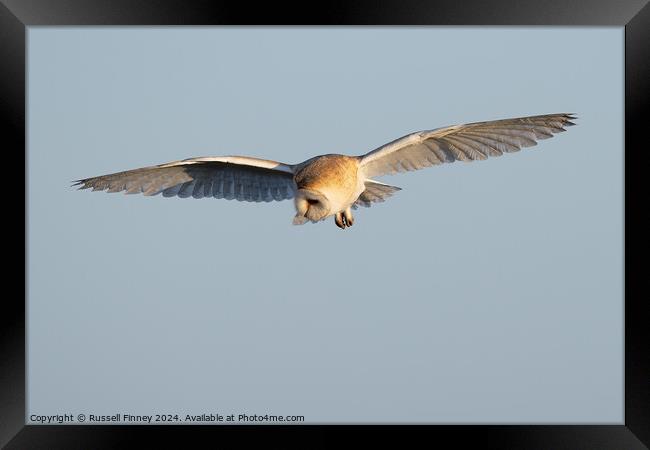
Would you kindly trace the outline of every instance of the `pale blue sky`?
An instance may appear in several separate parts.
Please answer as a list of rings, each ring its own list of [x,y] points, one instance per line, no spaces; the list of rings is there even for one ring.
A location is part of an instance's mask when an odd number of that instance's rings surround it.
[[[29,28],[28,37],[28,415],[65,413],[302,414],[309,423],[623,423],[622,185],[623,163],[623,28],[474,28],[470,27],[270,28]],[[579,125],[528,150],[480,162],[450,164],[381,179],[404,189],[386,203],[357,211],[355,226],[342,232],[330,221],[296,227],[292,202],[261,204],[79,192],[70,187],[71,180],[196,156],[244,154],[294,163],[322,153],[360,154],[410,132],[459,123],[557,112],[577,112]]]

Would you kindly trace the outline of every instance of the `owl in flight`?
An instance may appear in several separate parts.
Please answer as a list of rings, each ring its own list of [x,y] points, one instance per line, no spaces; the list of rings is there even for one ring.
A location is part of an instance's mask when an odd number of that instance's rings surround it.
[[[380,176],[415,170],[443,163],[479,160],[517,151],[521,148],[536,145],[536,140],[550,138],[555,133],[565,131],[564,127],[574,125],[574,114],[560,113],[457,125],[409,134],[360,156],[333,154],[321,155],[293,165],[245,156],[198,157],[106,175],[78,180],[74,184],[82,189],[91,188],[96,191],[139,193],[149,196],[161,194],[165,197],[198,198],[211,197],[253,202],[279,201],[293,198],[296,212],[292,223],[296,225],[321,221],[333,215],[337,226],[343,229],[354,224],[352,210],[360,206],[368,207],[377,202],[382,202],[401,189],[372,179]]]

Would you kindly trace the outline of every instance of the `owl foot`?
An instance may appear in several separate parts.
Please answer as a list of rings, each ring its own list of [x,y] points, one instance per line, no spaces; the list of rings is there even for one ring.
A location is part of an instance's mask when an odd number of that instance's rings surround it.
[[[354,224],[354,219],[351,213],[349,215],[347,211],[343,213],[337,213],[335,216],[335,222],[338,227],[342,229],[345,229],[346,227],[350,227]]]
[[[344,221],[342,213],[337,213],[335,216],[335,223],[339,228],[344,229],[346,228],[346,224]]]
[[[348,227],[352,226],[354,223],[354,218],[350,207],[348,207],[343,213],[343,217]]]

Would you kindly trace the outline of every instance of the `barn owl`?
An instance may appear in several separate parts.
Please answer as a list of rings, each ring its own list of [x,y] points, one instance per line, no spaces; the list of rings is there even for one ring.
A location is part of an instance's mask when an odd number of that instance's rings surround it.
[[[319,155],[294,165],[244,156],[198,157],[95,177],[78,180],[73,184],[81,189],[91,188],[95,191],[142,193],[147,196],[157,195],[200,198],[211,197],[253,202],[279,201],[293,198],[296,213],[292,224],[316,223],[332,216],[336,225],[342,229],[352,226],[355,221],[351,210],[385,201],[401,188],[375,181],[375,177],[420,169],[443,163],[480,160],[520,150],[524,147],[536,145],[536,140],[549,138],[571,125],[576,117],[572,114],[560,113],[462,124],[408,134],[363,155],[353,156],[338,154]]]

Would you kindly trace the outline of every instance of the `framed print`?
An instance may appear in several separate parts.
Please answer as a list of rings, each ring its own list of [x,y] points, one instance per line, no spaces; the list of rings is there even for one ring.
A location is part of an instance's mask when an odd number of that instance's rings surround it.
[[[595,2],[588,7],[560,3],[468,2],[463,9],[451,2],[334,8],[325,16],[272,17],[223,3],[195,3],[35,2],[7,2],[2,7],[4,125],[11,155],[24,154],[24,297],[10,296],[2,349],[7,368],[3,390],[2,444],[12,449],[122,446],[136,434],[186,438],[190,434],[317,432],[324,440],[332,430],[366,429],[379,436],[413,431],[489,448],[645,448],[648,444],[648,368],[645,347],[648,314],[625,263],[642,246],[627,247],[639,209],[629,207],[638,193],[635,157],[647,104],[649,7],[643,2]]]

